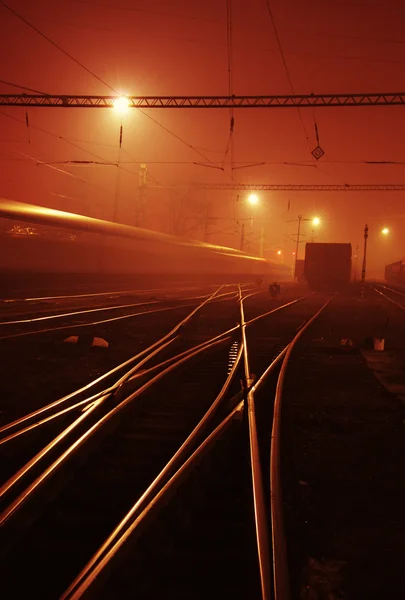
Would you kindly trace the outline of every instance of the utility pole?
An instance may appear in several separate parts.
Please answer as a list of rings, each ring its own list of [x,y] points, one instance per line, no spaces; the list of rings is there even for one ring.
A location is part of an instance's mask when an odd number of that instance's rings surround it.
[[[145,201],[146,197],[147,175],[147,168],[146,164],[141,163],[140,166],[137,195],[135,210],[135,226],[140,227],[142,223],[144,215]]]
[[[240,246],[240,250],[243,251],[244,247],[245,235],[244,227],[244,223],[242,223],[241,232]]]
[[[209,218],[209,209],[210,207],[208,201],[205,205],[204,220],[203,239],[204,242],[208,242],[208,234]]]
[[[117,173],[115,195],[114,199],[112,220],[114,222],[118,222],[119,206],[120,183],[121,175],[120,163],[122,146],[123,134],[123,120],[121,117],[121,121],[119,133],[119,144],[117,160]]]
[[[367,250],[368,230],[368,226],[366,223],[364,230],[364,246],[363,261],[361,279],[361,299],[365,298],[364,297],[364,290],[366,271],[366,256]]]
[[[260,257],[263,257],[264,247],[264,227],[261,228],[260,245]]]
[[[300,231],[302,215],[298,215],[298,225],[297,236],[296,245],[295,260],[294,279],[295,281],[297,277],[297,267],[298,253],[299,245]]]

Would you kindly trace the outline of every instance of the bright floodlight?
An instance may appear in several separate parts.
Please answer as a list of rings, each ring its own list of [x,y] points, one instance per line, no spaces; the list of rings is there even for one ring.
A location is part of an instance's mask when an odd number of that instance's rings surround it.
[[[385,227],[385,228],[382,229],[382,234],[387,235],[389,233],[389,229]]]
[[[248,202],[252,205],[256,205],[258,203],[259,199],[257,195],[258,194],[251,193],[248,198]]]
[[[128,98],[124,97],[120,97],[116,99],[113,101],[114,109],[118,112],[122,114],[128,112],[129,108],[129,102]]]
[[[315,217],[312,221],[313,225],[317,226],[318,225],[320,224],[320,219],[317,217]]]

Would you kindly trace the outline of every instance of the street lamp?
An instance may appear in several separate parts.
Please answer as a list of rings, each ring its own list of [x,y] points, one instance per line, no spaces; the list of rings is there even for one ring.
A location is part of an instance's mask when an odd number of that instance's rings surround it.
[[[113,102],[114,109],[118,112],[118,113],[123,114],[127,113],[129,109],[129,102],[128,98],[127,98],[123,96],[116,98]]]
[[[259,198],[257,194],[251,193],[247,198],[247,203],[253,207],[259,203]],[[242,223],[241,232],[240,249],[243,250],[245,242],[245,227]],[[260,256],[263,256],[264,234],[263,227],[261,231],[260,244]],[[252,234],[253,224],[253,214],[252,212],[249,218],[242,220],[246,220],[250,221],[250,234]]]
[[[256,193],[251,193],[248,198],[248,200],[249,204],[254,205],[258,204],[259,200],[259,199]]]
[[[364,230],[364,241],[363,260],[361,278],[361,298],[364,299],[364,289],[366,273],[366,267],[367,249],[367,245],[369,234],[369,228],[366,223]],[[381,234],[385,236],[389,235],[389,230],[386,226],[381,230]]]

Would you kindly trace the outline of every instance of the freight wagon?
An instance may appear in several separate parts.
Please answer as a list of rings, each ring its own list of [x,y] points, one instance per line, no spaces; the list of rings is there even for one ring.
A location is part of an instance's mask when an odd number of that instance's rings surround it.
[[[405,264],[404,260],[399,260],[386,266],[384,275],[387,282],[393,283],[397,283],[405,285]]]
[[[329,291],[336,291],[349,284],[351,278],[352,260],[352,249],[350,243],[306,243],[304,272],[305,277],[309,285],[312,290]]]

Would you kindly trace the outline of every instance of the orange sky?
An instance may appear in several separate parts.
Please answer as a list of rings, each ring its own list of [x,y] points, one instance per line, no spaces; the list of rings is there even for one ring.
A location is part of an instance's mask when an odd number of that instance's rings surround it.
[[[177,217],[191,236],[203,236],[203,216],[209,214],[209,241],[238,246],[242,221],[246,226],[251,251],[257,251],[262,227],[265,233],[268,256],[282,247],[286,261],[292,252],[296,215],[322,217],[316,236],[321,241],[348,241],[362,247],[364,222],[370,225],[369,252],[370,270],[405,256],[403,192],[332,193],[268,192],[262,195],[253,215],[243,193],[189,191],[192,182],[293,183],[404,183],[405,106],[351,108],[234,110],[233,143],[229,145],[230,114],[228,110],[167,110],[132,111],[123,118],[123,146],[119,152],[120,117],[106,110],[29,108],[27,129],[25,108],[0,108],[0,190],[1,196],[111,219],[113,204],[118,193],[121,220],[130,222],[133,198],[137,188],[139,163],[147,163],[148,187],[144,225],[171,232]],[[403,91],[405,4],[400,0],[309,0],[305,2],[297,0],[231,0],[170,0],[58,0],[10,0],[6,3],[101,79],[105,85],[0,5],[0,51],[3,57],[0,80],[55,94],[110,94],[114,91],[131,95],[253,94],[399,92]],[[75,160],[110,162],[121,166],[74,166],[65,163]],[[315,122],[325,155],[317,162],[310,152],[316,145]],[[0,93],[15,93],[24,91],[0,82]],[[384,225],[390,226],[391,234],[382,240],[379,230]],[[231,33],[228,37],[227,5],[231,7]],[[313,235],[306,222],[302,230],[308,240]],[[268,10],[268,3],[272,10],[279,43]],[[255,162],[266,163],[259,166],[245,166]]]

